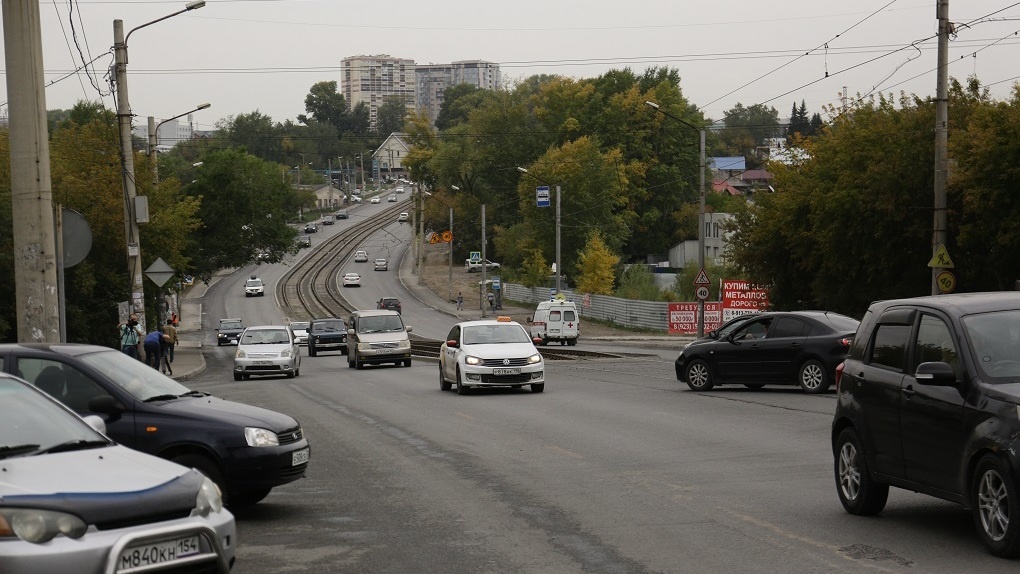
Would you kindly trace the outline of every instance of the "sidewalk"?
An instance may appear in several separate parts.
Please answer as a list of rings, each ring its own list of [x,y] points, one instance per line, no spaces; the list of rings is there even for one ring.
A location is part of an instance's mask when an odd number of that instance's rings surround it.
[[[192,378],[202,373],[207,368],[203,353],[202,308],[202,299],[209,287],[199,280],[193,285],[187,288],[181,295],[178,329],[179,344],[175,347],[172,378],[178,381],[184,381]],[[215,283],[222,275],[232,273],[234,269],[228,269],[214,276],[211,283]]]

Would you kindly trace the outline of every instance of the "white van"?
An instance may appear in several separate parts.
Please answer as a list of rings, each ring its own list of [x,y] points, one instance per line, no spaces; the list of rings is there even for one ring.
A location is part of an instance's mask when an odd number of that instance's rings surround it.
[[[556,341],[571,346],[576,345],[579,334],[580,319],[575,303],[560,299],[540,302],[530,323],[530,331],[532,338],[541,338],[541,345],[547,345],[551,341]]]

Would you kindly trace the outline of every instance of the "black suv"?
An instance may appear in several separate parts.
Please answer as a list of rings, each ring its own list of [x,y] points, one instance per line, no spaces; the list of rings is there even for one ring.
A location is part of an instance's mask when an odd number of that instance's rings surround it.
[[[343,354],[347,354],[347,325],[342,319],[330,317],[312,319],[309,324],[308,331],[308,355],[314,358],[319,352],[328,351],[339,351]]]
[[[95,415],[103,419],[106,426],[106,435],[125,446],[197,469],[219,486],[228,504],[237,505],[255,504],[266,496],[272,488],[303,478],[310,458],[310,447],[298,422],[288,415],[262,408],[216,398],[204,392],[191,390],[141,362],[119,351],[101,345],[51,344],[0,344],[0,369],[25,379],[82,416]]]
[[[216,330],[218,347],[228,343],[232,343],[237,344],[241,334],[245,327],[242,320],[238,318],[219,319],[219,326]]]
[[[970,507],[979,536],[992,554],[1005,557],[1020,556],[1020,511],[1015,522],[1010,517],[1020,505],[1020,351],[1020,292],[1002,292],[933,296],[873,303],[865,314],[844,363],[837,370],[838,401],[831,436],[838,497],[849,514],[874,515],[884,510],[890,485],[926,494]]]
[[[401,304],[399,299],[395,297],[382,297],[377,303],[377,309],[383,309],[392,310],[401,313]]]

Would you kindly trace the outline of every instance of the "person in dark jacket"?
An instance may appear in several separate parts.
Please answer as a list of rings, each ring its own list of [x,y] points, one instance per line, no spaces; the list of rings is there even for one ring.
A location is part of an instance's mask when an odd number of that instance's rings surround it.
[[[162,357],[162,346],[165,335],[157,328],[146,335],[143,342],[143,346],[145,354],[145,363],[155,369],[159,370]]]

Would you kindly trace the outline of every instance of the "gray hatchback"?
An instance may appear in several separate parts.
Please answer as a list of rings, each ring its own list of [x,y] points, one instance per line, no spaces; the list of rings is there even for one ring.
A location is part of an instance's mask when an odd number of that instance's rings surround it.
[[[235,561],[235,520],[223,506],[218,487],[198,471],[115,444],[99,431],[105,428],[101,419],[91,416],[87,422],[23,380],[5,373],[0,373],[0,460],[4,471],[0,481],[0,552],[3,574],[54,572],[98,573],[111,572],[228,572]]]

